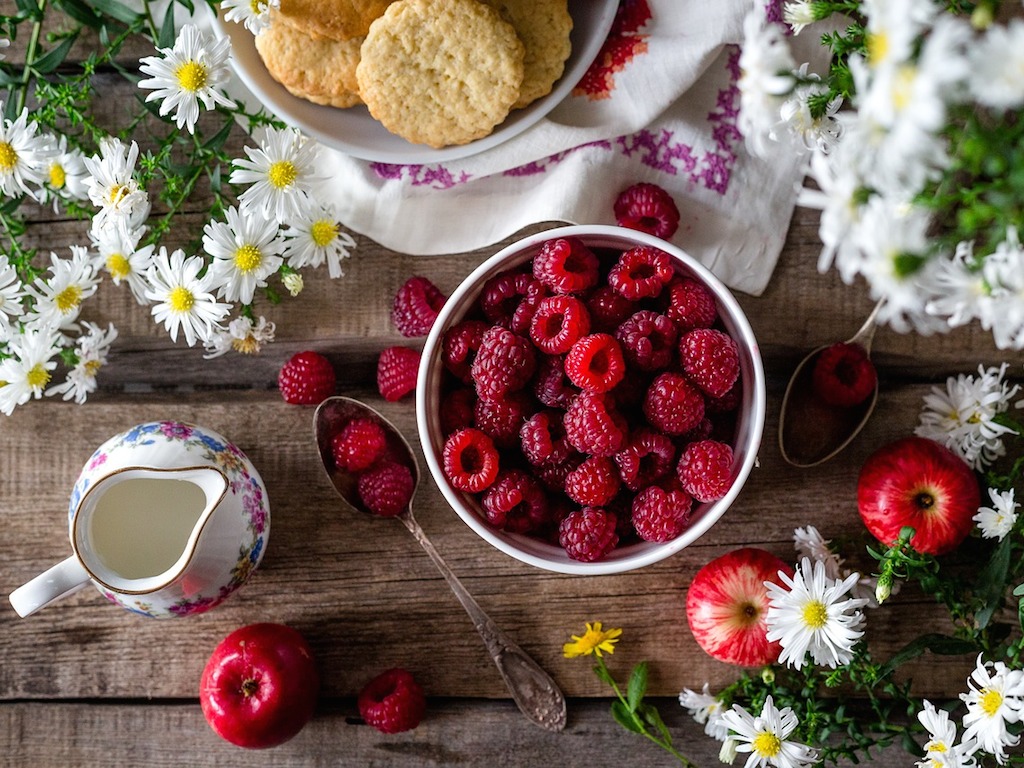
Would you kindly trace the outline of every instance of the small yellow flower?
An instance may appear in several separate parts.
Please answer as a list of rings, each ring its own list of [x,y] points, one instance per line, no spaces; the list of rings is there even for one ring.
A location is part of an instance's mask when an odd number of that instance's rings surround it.
[[[566,658],[573,658],[588,655],[602,656],[602,652],[614,653],[614,644],[622,634],[622,630],[618,628],[603,631],[601,622],[592,623],[586,623],[586,632],[581,636],[571,636],[572,641],[563,645],[563,653]]]

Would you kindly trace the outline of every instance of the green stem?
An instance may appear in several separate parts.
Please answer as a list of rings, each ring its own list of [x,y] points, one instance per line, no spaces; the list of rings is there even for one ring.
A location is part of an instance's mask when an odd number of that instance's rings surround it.
[[[38,0],[37,7],[39,12],[37,18],[33,23],[32,30],[26,53],[25,66],[22,73],[21,85],[18,91],[15,115],[20,114],[26,105],[28,87],[31,81],[32,70],[39,44],[42,28],[42,24],[48,0]]]

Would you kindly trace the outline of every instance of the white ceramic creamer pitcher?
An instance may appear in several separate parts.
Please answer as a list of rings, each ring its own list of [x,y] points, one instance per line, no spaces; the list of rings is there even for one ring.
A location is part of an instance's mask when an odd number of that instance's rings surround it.
[[[96,450],[83,469],[73,489],[68,513],[72,555],[10,594],[10,601],[19,615],[26,616],[90,583],[109,599],[134,612],[153,617],[169,617],[199,613],[213,607],[246,582],[262,558],[269,531],[270,518],[267,494],[259,474],[241,451],[215,431],[180,422],[164,421],[142,424],[111,438]]]

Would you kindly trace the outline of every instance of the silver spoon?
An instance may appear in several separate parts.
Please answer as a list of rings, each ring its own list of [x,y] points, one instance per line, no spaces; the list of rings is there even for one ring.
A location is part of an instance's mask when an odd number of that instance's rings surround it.
[[[430,541],[414,517],[411,499],[409,505],[397,516],[429,555],[472,620],[518,707],[536,725],[551,731],[560,731],[566,726],[567,715],[564,695],[548,674],[492,621],[454,574]],[[326,399],[317,407],[314,417],[314,432],[321,460],[328,477],[345,502],[354,509],[367,514],[372,514],[359,499],[355,478],[334,466],[330,440],[355,416],[370,418],[378,422],[386,434],[389,448],[412,470],[415,486],[419,484],[420,474],[414,453],[403,435],[392,423],[371,407],[351,398],[335,396]]]
[[[831,459],[845,448],[863,429],[876,406],[878,397],[878,383],[876,378],[874,391],[863,403],[847,408],[831,406],[813,394],[812,377],[815,359],[831,345],[823,345],[810,352],[797,366],[789,382],[781,405],[779,423],[779,445],[782,456],[789,463],[798,467],[812,467]],[[846,343],[860,345],[869,357],[872,343],[877,325],[876,320],[884,300],[880,300],[876,305],[863,325]]]

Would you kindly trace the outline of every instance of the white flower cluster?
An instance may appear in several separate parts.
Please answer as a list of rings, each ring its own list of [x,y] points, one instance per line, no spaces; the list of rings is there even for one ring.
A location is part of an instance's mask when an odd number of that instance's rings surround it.
[[[820,117],[812,120],[808,101],[825,90],[819,80],[794,62],[783,27],[766,21],[763,9],[757,8],[747,17],[741,63],[741,127],[752,152],[764,154],[771,139],[807,155],[807,173],[816,185],[801,192],[798,203],[821,210],[819,232],[823,245],[818,269],[836,268],[846,283],[859,276],[867,281],[873,298],[885,299],[879,318],[899,331],[935,332],[978,320],[1001,348],[1024,348],[1024,250],[1012,226],[994,252],[975,255],[973,242],[963,242],[951,253],[934,253],[930,234],[935,225],[931,211],[917,202],[926,187],[941,177],[955,151],[944,136],[950,106],[972,104],[998,112],[1024,107],[1024,20],[975,31],[968,21],[945,12],[932,0],[862,0],[860,11],[866,20],[868,56],[852,55],[848,61],[856,95],[851,108],[840,111],[837,103],[828,104]],[[784,17],[795,34],[831,12],[829,4],[802,0],[785,4]]]

